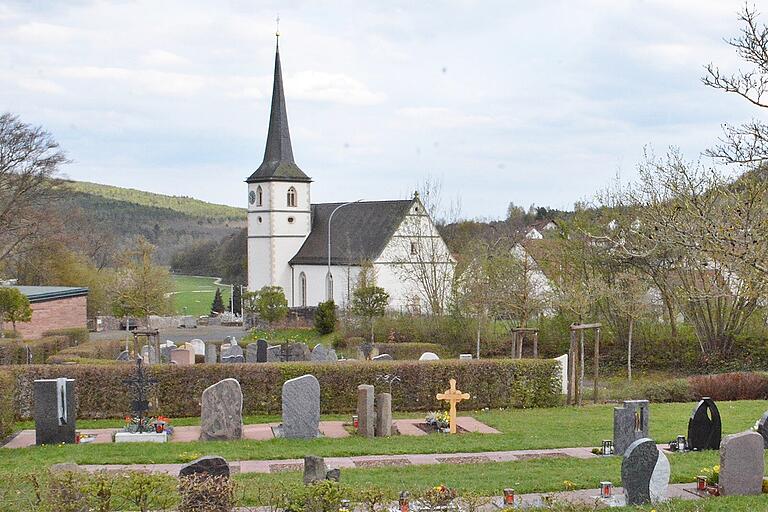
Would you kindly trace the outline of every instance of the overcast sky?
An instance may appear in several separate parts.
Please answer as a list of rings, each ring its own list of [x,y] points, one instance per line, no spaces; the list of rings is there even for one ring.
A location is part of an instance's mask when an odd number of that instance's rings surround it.
[[[0,1],[0,107],[52,132],[74,161],[64,171],[71,178],[246,206],[246,187],[243,181],[262,161],[268,119],[274,52],[275,16],[280,15],[280,45],[293,147],[297,163],[313,179],[312,202],[405,198],[426,175],[442,179],[444,197],[460,197],[464,217],[503,218],[509,202],[568,208],[609,183],[619,172],[624,182],[631,179],[646,144],[659,151],[676,144],[692,159],[719,137],[721,122],[738,123],[759,114],[735,96],[708,89],[700,83],[704,64],[713,61],[731,71],[742,65],[722,39],[737,34],[740,0],[589,0],[402,2],[115,1]]]

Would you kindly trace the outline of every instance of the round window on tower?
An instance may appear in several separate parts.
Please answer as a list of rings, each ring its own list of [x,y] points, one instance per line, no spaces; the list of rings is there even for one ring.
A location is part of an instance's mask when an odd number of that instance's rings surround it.
[[[257,219],[259,223],[262,223],[262,218],[260,215]]]
[[[288,217],[288,219],[287,219],[289,224],[295,223],[294,222],[294,217]]]
[[[249,193],[248,198],[250,204],[254,204],[256,200],[256,195],[255,191],[251,190]]]

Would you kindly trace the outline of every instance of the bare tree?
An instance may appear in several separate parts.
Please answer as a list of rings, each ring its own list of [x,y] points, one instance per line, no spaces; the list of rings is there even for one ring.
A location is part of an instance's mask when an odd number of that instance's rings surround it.
[[[14,253],[19,253],[36,241],[47,237],[56,230],[57,225],[53,213],[53,202],[56,198],[55,179],[61,165],[67,162],[66,156],[52,136],[41,128],[25,124],[12,114],[5,113],[0,116],[0,266]]]

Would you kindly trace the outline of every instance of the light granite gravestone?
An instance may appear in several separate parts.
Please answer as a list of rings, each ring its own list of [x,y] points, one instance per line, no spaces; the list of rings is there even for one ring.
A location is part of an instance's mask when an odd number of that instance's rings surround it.
[[[75,443],[75,427],[76,419],[75,396],[75,379],[58,378],[34,380],[34,414],[36,441],[37,445],[44,445],[67,443]]]
[[[633,442],[627,449],[622,460],[621,473],[621,478],[627,505],[640,505],[659,502],[666,499],[670,474],[670,467],[668,459],[657,447],[654,441],[648,438],[642,438]]]
[[[768,412],[765,412],[757,424],[757,432],[760,433],[764,440],[764,447],[768,449]]]
[[[459,356],[459,360],[472,360],[473,358],[472,354],[460,354]]]
[[[567,395],[568,391],[568,354],[565,354],[554,359],[560,364],[560,370],[561,394]]]
[[[431,352],[425,352],[420,356],[419,361],[428,361],[439,360],[439,358],[435,353]]]
[[[307,345],[303,343],[292,343],[280,345],[281,349],[281,360],[286,362],[305,361],[310,361],[311,352]]]
[[[235,342],[234,344],[223,344],[222,349],[221,356],[223,360],[226,357],[244,356],[243,350],[240,345]]]
[[[714,401],[708,397],[703,397],[694,409],[689,420],[688,429],[688,449],[699,451],[697,450],[719,449],[722,433],[721,418],[717,407]]]
[[[380,393],[376,395],[375,405],[376,415],[375,437],[387,437],[391,436],[392,430],[392,412],[391,407],[392,397],[390,393]]]
[[[207,388],[203,392],[201,402],[201,427],[200,440],[236,440],[242,437],[243,424],[242,418],[243,395],[239,382],[232,378],[227,378]]]
[[[384,353],[386,354],[381,354],[376,356],[372,358],[372,361],[392,361],[394,358],[389,354]]]
[[[339,358],[335,350],[335,349],[332,348],[328,350],[327,359],[327,361],[332,362],[336,362],[340,359]]]
[[[214,364],[218,362],[218,357],[219,347],[217,344],[208,342],[205,346],[205,363]]]
[[[160,345],[160,352],[161,362],[165,362],[169,363],[172,362],[171,355],[172,350],[177,348],[176,344],[172,340],[167,340]]]
[[[217,456],[204,456],[182,466],[179,473],[179,477],[184,477],[196,475],[205,475],[209,477],[230,477],[230,466],[224,458]]]
[[[248,363],[257,363],[257,348],[256,343],[250,343],[246,346],[245,355],[245,361]]]
[[[623,407],[618,407],[614,408],[613,438],[615,454],[622,455],[633,442],[641,438],[647,438],[649,435],[649,402],[646,400],[632,400],[623,402]]]
[[[764,443],[762,435],[758,432],[749,431],[725,436],[720,444],[720,464],[719,483],[722,496],[734,496],[757,495],[762,494],[762,488],[764,472]]]
[[[195,355],[205,355],[206,346],[204,342],[200,339],[193,339],[188,343],[193,349]]]
[[[318,380],[312,375],[305,375],[286,381],[282,387],[282,423],[277,430],[277,436],[288,438],[309,439],[318,437],[319,433],[320,409],[320,386]]]
[[[317,344],[312,350],[310,357],[310,360],[316,362],[326,362],[328,359],[328,349],[325,345],[321,344]]]
[[[269,346],[266,351],[266,362],[281,362],[281,346]]]
[[[358,426],[358,431],[360,435],[369,438],[374,437],[375,433],[374,389],[372,385],[363,384],[358,386],[357,391],[357,404]]]
[[[193,350],[187,349],[172,349],[170,352],[170,362],[182,366],[194,365],[195,361],[195,355]]]
[[[267,361],[267,351],[269,347],[267,341],[263,339],[259,339],[256,343],[256,362],[262,363]]]
[[[309,455],[304,457],[304,462],[303,481],[305,485],[313,484],[325,480],[330,480],[338,482],[340,479],[340,469],[330,469],[327,467],[323,458],[317,456]]]

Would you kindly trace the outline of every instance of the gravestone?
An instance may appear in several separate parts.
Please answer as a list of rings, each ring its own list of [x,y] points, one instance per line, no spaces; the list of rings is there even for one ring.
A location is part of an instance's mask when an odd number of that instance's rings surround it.
[[[357,404],[358,426],[358,431],[360,435],[369,438],[374,437],[375,433],[374,389],[374,386],[364,384],[357,387]]]
[[[131,359],[130,354],[128,350],[123,350],[118,356],[116,360],[119,361],[130,361]]]
[[[281,346],[269,346],[266,351],[266,362],[281,362]]]
[[[375,403],[376,415],[375,435],[378,437],[387,437],[391,436],[392,424],[392,414],[391,405],[392,397],[390,393],[379,393],[376,397]]]
[[[306,344],[302,343],[292,343],[280,345],[281,349],[281,360],[286,362],[305,361],[309,361],[311,353]]]
[[[250,343],[246,346],[245,355],[245,359],[247,363],[257,363],[257,348],[256,343]]]
[[[370,360],[375,357],[379,354],[378,350],[370,343],[367,342],[362,344],[358,348],[358,359],[365,360]]]
[[[439,360],[439,358],[435,353],[431,352],[425,352],[420,356],[419,361],[426,361]]]
[[[208,342],[205,346],[205,363],[214,364],[218,362],[218,356],[219,348],[217,344]]]
[[[170,362],[174,363],[180,366],[194,365],[195,361],[195,355],[193,350],[187,349],[174,349],[170,351]]]
[[[337,362],[339,359],[335,349],[332,348],[328,350],[327,361],[332,362]]]
[[[217,456],[204,456],[182,466],[179,473],[179,477],[184,477],[203,474],[210,477],[230,477],[230,468],[227,462],[224,458]]]
[[[193,339],[188,343],[193,349],[195,355],[205,355],[206,351],[206,345],[202,340],[198,339]]]
[[[267,361],[267,351],[269,347],[267,341],[263,339],[259,339],[256,343],[256,362],[262,363]]]
[[[222,345],[222,350],[221,355],[223,361],[225,357],[226,358],[236,357],[239,356],[244,357],[244,353],[242,348],[236,342],[233,344],[226,344]]]
[[[321,344],[317,344],[312,350],[310,357],[310,360],[316,362],[326,362],[328,359],[328,349],[325,345]]]
[[[372,358],[373,361],[392,361],[393,359],[392,355],[386,354],[381,354]]]
[[[722,425],[720,415],[717,407],[714,401],[708,397],[703,397],[694,409],[689,420],[688,429],[688,448],[691,450],[699,450],[718,449],[720,445]]]
[[[236,379],[227,378],[207,388],[203,392],[201,402],[201,428],[200,439],[205,441],[212,440],[236,440],[241,438],[243,429],[242,414],[243,396],[240,384]]]
[[[460,354],[459,356],[459,360],[472,360],[473,358],[472,354]]]
[[[222,357],[222,363],[244,363],[245,359],[243,355],[230,355],[232,356]]]
[[[58,378],[34,380],[34,417],[35,423],[36,445],[44,445],[67,443],[75,443],[75,427],[76,419],[75,396],[75,379]]]
[[[667,458],[657,447],[654,441],[648,438],[642,438],[633,442],[627,449],[622,460],[621,473],[621,478],[627,505],[640,505],[659,502],[666,498],[670,474],[670,466]]]
[[[162,344],[160,346],[160,352],[161,362],[166,362],[170,363],[172,361],[171,356],[171,351],[177,348],[176,344],[173,341],[167,340]]]
[[[720,465],[719,482],[722,496],[734,496],[757,495],[762,494],[762,489],[764,470],[764,441],[762,435],[757,432],[749,431],[725,436],[720,446]]]
[[[327,468],[323,458],[316,456],[310,455],[304,457],[304,462],[303,481],[306,486],[316,482],[322,481],[326,479]]]
[[[312,375],[305,375],[286,381],[282,387],[282,423],[278,430],[279,435],[286,438],[310,439],[318,437],[319,433],[320,409],[320,386],[318,380]]]
[[[768,449],[768,412],[765,412],[761,418],[758,422],[757,427],[757,432],[760,433],[764,440],[764,447]]]
[[[560,370],[561,394],[566,395],[568,394],[568,353],[554,359],[560,364]]]
[[[615,454],[622,455],[631,444],[638,439],[649,437],[649,402],[646,400],[632,400],[630,401],[624,401],[622,408],[614,408],[613,438]]]

